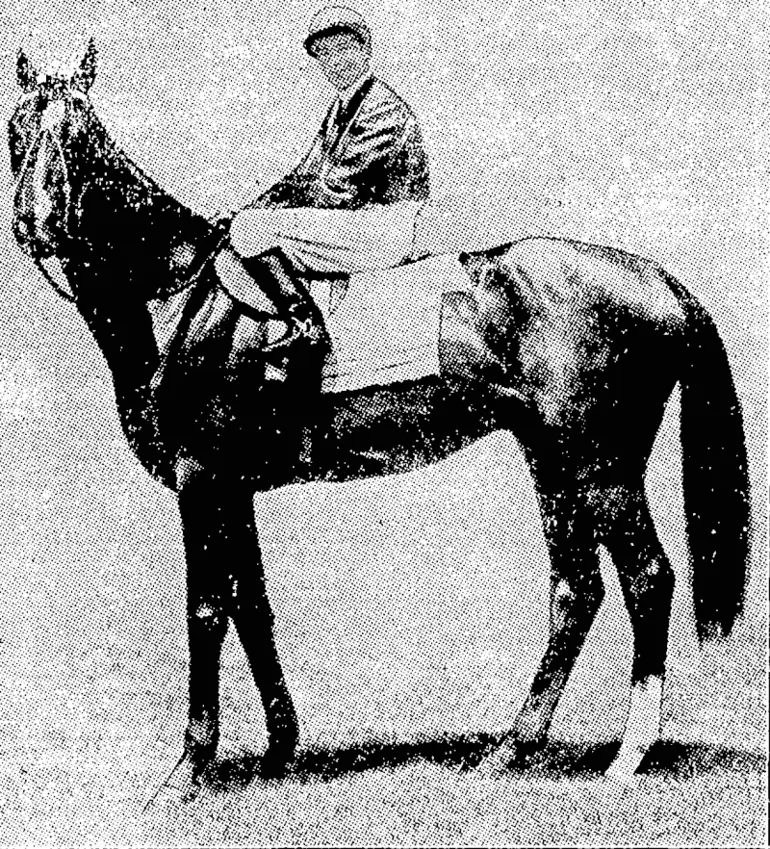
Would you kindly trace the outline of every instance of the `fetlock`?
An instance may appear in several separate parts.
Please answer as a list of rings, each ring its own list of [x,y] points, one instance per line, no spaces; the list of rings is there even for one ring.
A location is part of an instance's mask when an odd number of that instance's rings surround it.
[[[202,766],[214,759],[219,741],[219,729],[217,719],[208,715],[202,718],[189,718],[184,738],[184,750],[186,754],[193,762]]]

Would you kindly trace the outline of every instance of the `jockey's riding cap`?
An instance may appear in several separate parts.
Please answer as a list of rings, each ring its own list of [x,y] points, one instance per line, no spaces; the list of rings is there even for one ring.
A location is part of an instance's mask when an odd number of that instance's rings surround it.
[[[320,37],[341,32],[351,32],[367,48],[371,48],[371,33],[368,26],[362,16],[354,10],[344,6],[330,6],[322,9],[315,14],[310,23],[308,34],[304,42],[305,50],[314,57],[313,43]]]

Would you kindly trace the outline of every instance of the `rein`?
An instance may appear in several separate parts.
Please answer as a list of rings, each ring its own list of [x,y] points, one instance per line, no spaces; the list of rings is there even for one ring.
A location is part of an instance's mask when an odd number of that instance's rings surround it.
[[[76,298],[72,293],[64,289],[53,277],[44,266],[41,259],[33,254],[32,258],[36,266],[48,283],[49,283],[56,293],[66,301],[70,303],[76,303]]]

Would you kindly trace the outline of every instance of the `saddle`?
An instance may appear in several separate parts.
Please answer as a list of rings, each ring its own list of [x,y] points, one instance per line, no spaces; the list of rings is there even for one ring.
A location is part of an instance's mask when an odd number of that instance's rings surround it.
[[[427,258],[390,270],[357,274],[345,281],[309,280],[305,285],[322,316],[332,344],[325,354],[320,390],[325,393],[340,393],[381,385],[418,380],[430,376],[470,380],[484,378],[497,381],[502,375],[502,366],[484,338],[479,323],[476,282],[455,255]],[[152,383],[157,386],[165,370],[164,361],[189,354],[206,339],[219,338],[219,357],[225,353],[223,336],[228,337],[226,362],[235,367],[251,360],[263,372],[254,374],[254,379],[282,381],[287,378],[280,368],[265,363],[264,349],[286,335],[286,325],[279,319],[254,320],[220,287],[212,287],[207,277],[164,299],[152,302],[151,312],[162,363]],[[294,352],[291,345],[285,347],[285,361],[290,362]],[[272,308],[266,299],[265,313]]]

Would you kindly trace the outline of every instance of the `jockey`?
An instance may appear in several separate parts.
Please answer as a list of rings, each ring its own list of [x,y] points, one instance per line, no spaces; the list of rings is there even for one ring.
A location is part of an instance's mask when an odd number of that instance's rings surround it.
[[[281,317],[300,334],[317,339],[317,328],[299,282],[301,278],[343,279],[355,272],[393,267],[412,257],[416,216],[429,196],[429,170],[420,129],[413,111],[394,91],[370,73],[371,33],[360,14],[344,7],[326,7],[313,16],[304,45],[338,93],[306,156],[287,176],[234,216],[229,228],[230,244],[225,250],[228,261],[238,260],[278,309]],[[249,305],[249,287],[222,282],[235,299]]]

